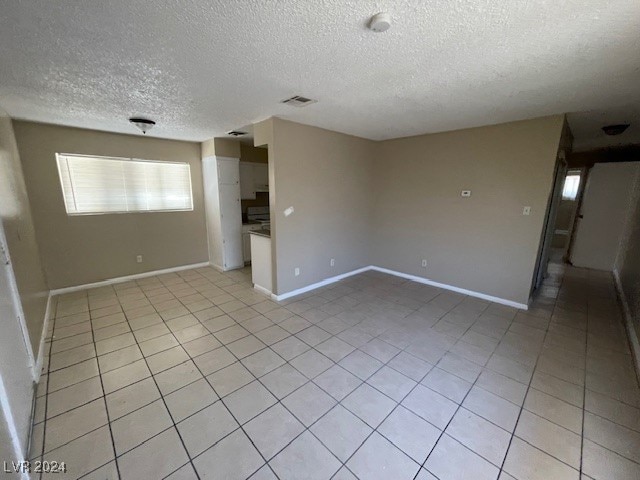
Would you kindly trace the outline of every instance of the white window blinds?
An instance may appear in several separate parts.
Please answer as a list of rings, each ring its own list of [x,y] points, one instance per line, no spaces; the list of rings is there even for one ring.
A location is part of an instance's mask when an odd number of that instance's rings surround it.
[[[66,210],[69,215],[78,215],[133,212],[173,211],[188,211],[193,210],[190,167],[188,163],[91,156],[64,154],[56,154],[57,161]]]

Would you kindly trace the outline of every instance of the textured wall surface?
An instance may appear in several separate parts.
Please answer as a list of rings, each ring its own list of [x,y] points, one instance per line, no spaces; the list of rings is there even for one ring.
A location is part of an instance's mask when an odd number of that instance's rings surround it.
[[[206,226],[205,222],[201,162],[201,148],[199,144],[101,132],[20,121],[14,121],[14,127],[46,273],[51,289],[84,284],[137,273],[208,261]],[[72,216],[66,215],[56,162],[55,153],[71,153],[186,162],[190,163],[193,195],[194,210],[189,212],[161,212]],[[143,263],[136,263],[137,254],[143,255]]]
[[[45,315],[46,307],[49,291],[42,266],[31,209],[11,121],[0,109],[0,216],[5,233],[28,330],[33,351],[37,356]]]
[[[0,97],[11,117],[127,133],[138,131],[126,121],[130,115],[149,115],[159,123],[148,135],[202,141],[274,115],[299,122],[372,139],[385,139],[499,123],[572,111],[577,143],[595,138],[604,122],[635,121],[640,105],[637,53],[640,43],[640,4],[637,0],[581,1],[464,0],[432,1],[408,0],[309,1],[293,0],[281,2],[194,0],[187,2],[137,0],[96,2],[35,0],[3,2],[0,22]],[[379,35],[366,28],[370,16],[385,9],[393,17],[392,29]],[[296,94],[317,98],[318,103],[298,110],[278,102]],[[628,141],[632,132],[619,137],[598,137],[596,141]],[[638,139],[640,125],[632,126]]]

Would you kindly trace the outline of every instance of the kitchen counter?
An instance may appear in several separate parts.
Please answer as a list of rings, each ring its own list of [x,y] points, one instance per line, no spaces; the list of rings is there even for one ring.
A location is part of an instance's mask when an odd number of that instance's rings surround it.
[[[257,235],[265,237],[270,238],[271,236],[270,230],[266,229],[262,229],[258,230],[255,230],[248,232],[252,235]]]

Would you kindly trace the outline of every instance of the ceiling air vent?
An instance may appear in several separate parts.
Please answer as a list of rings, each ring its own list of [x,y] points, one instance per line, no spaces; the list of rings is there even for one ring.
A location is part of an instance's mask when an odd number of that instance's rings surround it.
[[[228,135],[236,137],[247,135],[247,132],[233,130],[226,133]]]
[[[284,100],[281,103],[297,107],[303,107],[317,102],[318,101],[305,97],[297,95]]]

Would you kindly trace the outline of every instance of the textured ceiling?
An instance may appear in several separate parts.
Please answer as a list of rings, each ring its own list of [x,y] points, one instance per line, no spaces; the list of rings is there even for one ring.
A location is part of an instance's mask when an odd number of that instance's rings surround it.
[[[578,149],[640,140],[638,124],[619,137],[603,137],[599,132],[602,122],[640,121],[640,0],[457,0],[437,1],[299,0],[295,1],[135,0],[29,0],[2,0],[0,19],[0,104],[12,117],[135,134],[127,119],[130,115],[146,115],[159,122],[149,135],[200,141],[274,115],[375,140],[469,127],[568,112]],[[379,11],[388,11],[394,19],[390,30],[379,35],[365,28],[368,17]],[[295,93],[315,98],[319,103],[300,109],[277,103]]]

